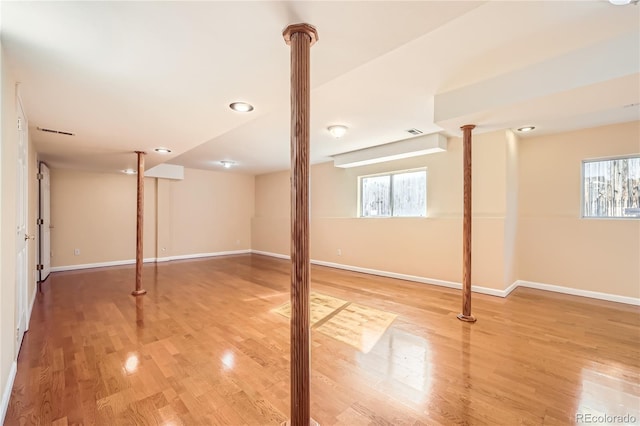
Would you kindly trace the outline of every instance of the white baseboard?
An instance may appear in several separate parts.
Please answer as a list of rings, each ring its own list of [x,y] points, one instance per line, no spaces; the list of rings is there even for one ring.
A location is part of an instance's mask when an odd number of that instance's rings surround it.
[[[243,250],[224,251],[220,252],[208,253],[202,253],[182,255],[163,257],[155,259],[156,262],[163,262],[176,260],[180,260],[201,258],[214,257],[231,255],[248,254],[252,252],[250,249],[241,249]]]
[[[290,256],[277,253],[263,251],[255,250],[251,250],[251,253],[261,255],[278,258],[283,259],[290,259]]]
[[[12,389],[17,371],[17,360],[14,360],[11,365],[11,366],[7,380],[5,384],[0,403],[0,425],[3,424],[8,408],[9,403]],[[28,308],[26,320],[26,327],[25,331],[29,330],[31,316],[33,308],[37,295],[37,288],[34,288],[33,295],[29,304],[28,303]]]
[[[316,265],[346,270],[391,278],[440,286],[449,288],[462,289],[461,283],[454,282],[399,273],[384,271],[373,269],[335,263],[311,259],[310,263]],[[474,292],[501,297],[506,297],[504,291],[480,286],[472,285],[472,291]],[[252,253],[284,259],[290,259],[290,256],[276,253],[252,250]]]
[[[521,280],[516,281],[518,287],[524,287],[548,291],[584,297],[608,301],[639,306],[640,306],[640,298],[636,298],[600,292],[578,289],[567,287],[548,284]]]
[[[494,289],[482,286],[472,285],[473,292],[506,298],[513,290],[519,287],[524,287],[596,299],[640,306],[640,298],[635,298],[606,293],[571,288],[567,287],[521,280],[517,280],[504,290]],[[460,283],[419,276],[398,273],[348,265],[311,259],[312,264],[380,276],[457,289],[463,288]],[[144,259],[145,263],[213,257],[231,255],[246,254],[250,253],[283,259],[290,259],[289,255],[257,250],[245,249],[239,250],[208,253],[201,253],[155,258]],[[51,272],[67,271],[102,267],[135,264],[135,259],[109,262],[52,267]],[[35,295],[30,305],[29,318],[35,299]]]
[[[33,291],[33,295],[31,300],[28,306],[28,309],[26,323],[26,331],[28,331],[30,326],[30,321],[34,304],[37,296],[38,291],[37,288],[37,284]]]
[[[135,259],[129,259],[127,260],[123,260],[103,262],[85,264],[81,264],[61,266],[51,267],[50,271],[53,272],[69,271],[76,270],[97,268],[115,266],[127,265],[131,264],[135,264]],[[145,263],[151,263],[156,261],[156,258],[146,258],[142,260]]]
[[[143,259],[143,263],[148,263],[165,262],[175,260],[194,259],[199,258],[223,256],[230,255],[251,253],[251,249],[242,249],[244,250],[227,251],[208,253],[200,253],[174,256],[155,258],[147,258]],[[126,260],[123,260],[104,262],[51,267],[51,272],[56,272],[77,270],[115,266],[128,265],[136,263],[135,259],[130,259]]]
[[[519,280],[516,280],[504,290],[504,296],[501,297],[505,297],[507,296],[514,290],[519,286]]]
[[[17,362],[13,361],[10,369],[8,377],[3,390],[2,399],[0,403],[0,424],[4,424],[4,420],[7,412],[11,394],[15,378],[17,371]]]
[[[583,290],[554,285],[521,280],[517,280],[503,290],[494,289],[480,286],[472,285],[472,291],[478,293],[501,297],[506,297],[514,290],[519,287],[525,287],[554,292],[591,298],[639,306],[640,304],[640,299],[599,292]],[[457,289],[461,289],[462,285],[460,283],[418,276],[397,273],[347,265],[323,261],[311,260],[312,264],[357,272],[387,277],[422,283]],[[284,259],[289,259],[290,256],[281,254],[262,251],[252,250],[252,253]]]

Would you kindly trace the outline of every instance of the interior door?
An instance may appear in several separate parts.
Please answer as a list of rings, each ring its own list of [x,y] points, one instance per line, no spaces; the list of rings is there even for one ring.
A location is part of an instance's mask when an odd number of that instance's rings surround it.
[[[50,172],[48,167],[45,163],[41,162],[39,164],[39,218],[38,222],[39,230],[39,237],[38,264],[42,266],[39,269],[39,282],[45,281],[49,275],[51,266],[51,250],[50,246],[51,242],[50,237],[51,232],[50,211]]]
[[[27,233],[27,147],[28,140],[27,131],[28,125],[21,102],[18,97],[18,121],[17,125],[18,129],[18,147],[16,179],[16,207],[17,211],[16,224],[16,280],[15,284],[16,292],[16,316],[15,320],[16,328],[16,357],[19,350],[25,332],[27,328],[27,288],[28,282],[27,263],[27,241],[29,237]]]

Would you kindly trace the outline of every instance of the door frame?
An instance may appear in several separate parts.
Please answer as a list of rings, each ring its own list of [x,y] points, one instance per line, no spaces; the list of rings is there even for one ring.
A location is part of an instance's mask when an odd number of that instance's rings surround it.
[[[50,266],[50,246],[51,242],[50,227],[50,167],[43,161],[38,161],[38,219],[37,226],[38,230],[37,241],[37,269],[38,277],[37,281],[38,285],[38,291],[41,291],[41,284],[50,276],[50,268],[47,274],[43,277],[45,261],[44,260],[45,256],[49,257],[48,262]],[[44,219],[43,191],[44,169],[45,167],[49,176],[49,197],[47,197],[49,204],[48,208],[49,214],[49,220],[47,223]],[[45,253],[44,244],[45,227],[49,227],[49,254]]]
[[[20,220],[24,220],[24,235],[17,235],[17,238],[25,238],[25,252],[23,278],[22,282],[18,282],[18,265],[16,261],[16,294],[15,301],[16,305],[15,318],[16,335],[15,339],[16,345],[14,356],[17,358],[24,335],[29,330],[29,314],[28,289],[30,280],[29,277],[29,241],[27,238],[29,229],[28,225],[29,209],[29,151],[28,120],[19,91],[19,85],[16,85],[16,114],[19,121],[16,125],[18,128],[17,133],[19,139],[22,131],[24,138],[24,169],[23,173],[24,191],[22,195],[23,211],[23,218],[16,217],[16,228]],[[24,322],[24,331],[22,334],[20,327]],[[20,195],[16,192],[16,205]],[[23,124],[20,118],[25,121]],[[21,189],[17,187],[17,192]]]

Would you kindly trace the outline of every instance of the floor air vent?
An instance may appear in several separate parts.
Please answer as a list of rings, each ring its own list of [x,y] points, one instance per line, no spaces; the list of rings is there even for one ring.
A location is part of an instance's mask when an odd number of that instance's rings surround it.
[[[424,133],[420,130],[415,128],[410,128],[412,129],[405,130],[412,135],[418,135]]]

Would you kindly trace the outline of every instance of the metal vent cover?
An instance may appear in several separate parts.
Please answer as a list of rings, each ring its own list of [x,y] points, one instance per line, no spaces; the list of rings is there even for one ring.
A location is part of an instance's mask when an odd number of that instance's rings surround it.
[[[69,132],[56,130],[52,129],[37,127],[38,130],[43,132],[47,132],[57,134],[65,135],[69,136],[73,136],[76,134]]]
[[[405,130],[409,133],[415,136],[423,133],[421,130],[414,128],[410,128],[412,129]]]

